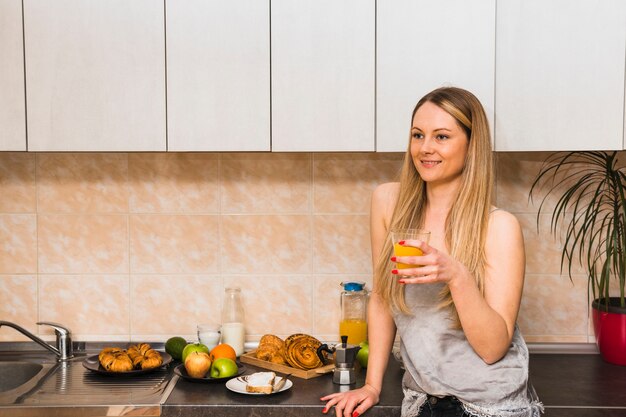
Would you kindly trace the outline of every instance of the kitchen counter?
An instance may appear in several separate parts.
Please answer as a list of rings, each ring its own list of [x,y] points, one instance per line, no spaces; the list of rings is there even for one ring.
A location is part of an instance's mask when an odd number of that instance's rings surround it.
[[[596,354],[531,354],[530,363],[531,379],[545,408],[544,417],[626,417],[626,368],[606,363]],[[180,379],[162,408],[162,417],[255,416],[314,416],[319,417],[324,403],[318,399],[324,394],[339,391],[341,387],[333,383],[330,374],[307,380],[291,377],[294,384],[291,389],[271,396],[247,396],[229,391],[223,383],[194,383]],[[403,372],[395,360],[390,359],[380,403],[364,415],[369,417],[400,416],[400,406],[402,399],[400,383]],[[365,373],[359,372],[355,386],[363,386]],[[246,365],[248,374],[261,369]]]

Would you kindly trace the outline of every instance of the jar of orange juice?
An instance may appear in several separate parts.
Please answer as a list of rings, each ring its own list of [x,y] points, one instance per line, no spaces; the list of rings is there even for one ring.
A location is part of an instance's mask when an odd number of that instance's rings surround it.
[[[341,283],[343,290],[340,295],[341,315],[339,330],[339,336],[348,336],[347,343],[357,345],[362,342],[367,341],[367,311],[368,293],[365,289],[365,283],[356,281],[347,281]]]

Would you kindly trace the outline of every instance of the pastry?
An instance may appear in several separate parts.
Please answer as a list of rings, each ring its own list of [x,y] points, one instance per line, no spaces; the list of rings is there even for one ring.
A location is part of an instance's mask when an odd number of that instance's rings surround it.
[[[139,344],[130,346],[127,352],[132,362],[134,368],[139,369],[149,369],[159,367],[162,363],[162,357],[160,353],[152,348],[148,343],[141,343]]]
[[[99,357],[99,361],[101,365],[105,370],[113,372],[127,372],[133,370],[133,364],[130,358],[127,353],[123,350],[118,348],[105,348],[100,352]]]
[[[288,364],[292,367],[307,370],[323,366],[323,364],[317,354],[317,349],[321,346],[321,342],[312,336],[300,333],[289,336],[285,341],[285,358]]]
[[[266,334],[260,339],[259,346],[256,352],[256,358],[278,364],[286,364],[285,357],[285,344],[283,340],[277,336],[269,334]]]

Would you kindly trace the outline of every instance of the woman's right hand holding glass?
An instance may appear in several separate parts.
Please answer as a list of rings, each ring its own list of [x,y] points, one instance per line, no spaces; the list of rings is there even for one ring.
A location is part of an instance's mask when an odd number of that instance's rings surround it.
[[[322,401],[327,401],[326,405],[322,412],[327,413],[334,405],[336,417],[357,417],[379,402],[380,391],[366,383],[363,387],[353,390],[345,392],[331,394],[325,396],[320,399]]]

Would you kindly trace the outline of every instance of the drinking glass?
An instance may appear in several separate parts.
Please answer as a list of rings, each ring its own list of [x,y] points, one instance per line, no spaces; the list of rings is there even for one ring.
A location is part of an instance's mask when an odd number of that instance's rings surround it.
[[[211,323],[207,324],[203,324],[197,325],[197,330],[199,342],[205,345],[209,350],[209,351],[219,344],[221,335],[220,328],[218,324]]]
[[[392,229],[390,233],[394,249],[394,254],[396,257],[401,256],[421,256],[423,255],[422,251],[418,248],[407,246],[402,246],[397,242],[409,240],[418,240],[427,243],[429,242],[430,232],[422,229],[404,229],[400,230]],[[407,264],[398,262],[397,265],[397,269],[404,269],[417,267],[418,265]]]

